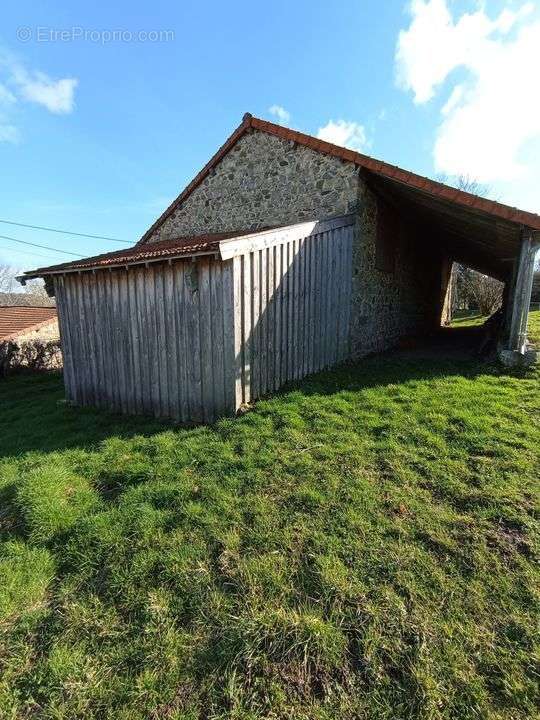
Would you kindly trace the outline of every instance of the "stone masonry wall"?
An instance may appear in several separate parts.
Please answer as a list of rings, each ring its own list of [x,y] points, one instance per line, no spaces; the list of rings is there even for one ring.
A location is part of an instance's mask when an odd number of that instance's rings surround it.
[[[392,348],[403,336],[413,336],[433,329],[437,316],[440,283],[438,258],[437,253],[429,254],[417,233],[402,220],[395,249],[395,265],[392,273],[382,272],[376,266],[377,216],[379,209],[376,197],[365,185],[361,183],[353,256],[351,331],[351,357],[358,357]]]
[[[358,357],[389,348],[403,336],[421,332],[430,326],[437,298],[433,288],[433,277],[428,278],[415,251],[415,235],[402,226],[400,242],[396,243],[396,259],[394,273],[382,273],[375,267],[377,207],[377,200],[367,187],[355,165],[260,131],[252,131],[242,137],[210,174],[152,235],[147,242],[211,232],[251,230],[337,216],[352,212],[357,214],[353,255],[353,291],[350,344],[351,357]]]
[[[15,342],[19,343],[34,340],[48,341],[51,340],[59,340],[59,329],[58,320],[55,320],[35,330],[17,335]]]
[[[358,187],[358,168],[353,164],[331,156],[327,156],[295,143],[255,130],[243,136],[210,174],[147,241],[154,242],[163,239],[213,232],[251,230],[337,216],[351,212],[356,208]]]

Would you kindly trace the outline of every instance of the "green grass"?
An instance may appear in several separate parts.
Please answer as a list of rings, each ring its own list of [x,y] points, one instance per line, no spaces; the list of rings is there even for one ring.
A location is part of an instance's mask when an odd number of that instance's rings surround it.
[[[540,349],[540,309],[535,311],[531,311],[529,315],[528,332],[528,339],[535,347]]]
[[[171,428],[149,420],[123,418],[64,405],[59,376],[16,376],[0,384],[0,447],[0,718],[64,719],[309,719],[522,720],[539,717],[539,569],[540,377],[536,371],[520,377],[468,362],[412,361],[385,356],[312,378],[272,399],[260,402],[252,413],[196,429]]]
[[[457,328],[478,326],[482,325],[486,321],[488,316],[476,314],[472,315],[465,315],[461,317],[454,317],[450,323],[451,327],[457,327]]]

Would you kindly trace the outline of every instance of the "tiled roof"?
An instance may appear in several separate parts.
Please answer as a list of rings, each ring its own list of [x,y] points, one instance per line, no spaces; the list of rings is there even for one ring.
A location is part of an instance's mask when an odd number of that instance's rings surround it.
[[[254,129],[291,141],[310,148],[315,151],[338,157],[345,161],[352,162],[378,175],[401,182],[409,186],[465,207],[477,210],[514,223],[521,224],[536,230],[540,230],[540,216],[536,214],[512,207],[465,192],[349,149],[330,143],[309,135],[254,117],[250,113],[246,113],[241,124],[191,182],[147,231],[138,243],[144,244],[152,234],[166,219],[206,177],[244,134]]]
[[[349,149],[332,144],[314,137],[255,117],[246,112],[241,124],[191,182],[146,232],[138,243],[130,249],[112,252],[58,265],[41,268],[25,273],[25,277],[43,276],[55,272],[104,267],[118,266],[155,259],[218,251],[218,241],[250,233],[244,230],[233,233],[203,235],[152,243],[147,242],[153,233],[206,177],[244,134],[253,130],[265,132],[355,164],[376,176],[394,181],[408,187],[452,203],[457,207],[466,208],[518,225],[540,231],[540,216],[459,190]]]
[[[206,253],[219,252],[219,241],[247,234],[244,230],[228,233],[210,234],[172,239],[153,243],[148,243],[123,250],[111,252],[78,260],[38,269],[25,273],[25,277],[39,276],[43,274],[94,268],[103,268],[138,263],[142,263],[156,259]]]
[[[0,341],[14,338],[18,335],[35,330],[57,319],[57,312],[55,307],[4,306],[0,306]]]

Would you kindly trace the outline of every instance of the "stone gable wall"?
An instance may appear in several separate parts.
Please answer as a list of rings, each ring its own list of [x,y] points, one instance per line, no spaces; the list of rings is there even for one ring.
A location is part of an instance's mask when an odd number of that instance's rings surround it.
[[[375,267],[377,212],[377,200],[360,176],[358,167],[352,163],[328,156],[292,142],[258,131],[252,131],[242,137],[210,174],[152,235],[147,242],[153,242],[174,237],[240,230],[254,231],[263,228],[337,216],[352,212],[357,214],[353,252],[352,283],[353,290],[350,343],[350,357],[359,357],[391,347],[404,335],[420,333],[432,326],[434,314],[438,301],[438,291],[432,277],[426,277],[425,263],[420,260],[414,231],[402,224],[399,241],[396,245],[396,260],[394,272],[385,274]]]
[[[322,154],[292,142],[255,130],[244,135],[216,167],[146,242],[153,242],[173,237],[240,230],[255,231],[262,228],[289,224],[345,214],[356,209],[359,171],[354,164]]]

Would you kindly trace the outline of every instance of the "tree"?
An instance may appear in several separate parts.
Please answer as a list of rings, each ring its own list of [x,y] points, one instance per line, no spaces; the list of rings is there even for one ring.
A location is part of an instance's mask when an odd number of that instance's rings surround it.
[[[466,305],[468,309],[475,308],[482,315],[491,315],[499,309],[502,304],[504,284],[494,278],[458,264],[456,264],[455,271],[455,291],[456,303],[460,302]]]
[[[496,279],[478,272],[459,263],[455,262],[452,268],[450,282],[452,286],[452,300],[451,313],[458,309],[470,309],[475,308],[481,315],[490,315],[497,310],[502,304],[503,291],[504,285]],[[491,193],[491,187],[466,174],[451,176],[443,174],[436,177],[438,181],[455,187],[465,192],[484,197],[488,197]]]
[[[29,281],[24,288],[19,284],[16,278],[19,273],[17,269],[8,265],[0,265],[0,305],[27,306],[54,306],[54,299],[49,297],[46,291],[43,280],[37,279]]]
[[[9,266],[5,265],[0,265],[0,294],[10,294],[14,292],[16,282],[14,269]]]

